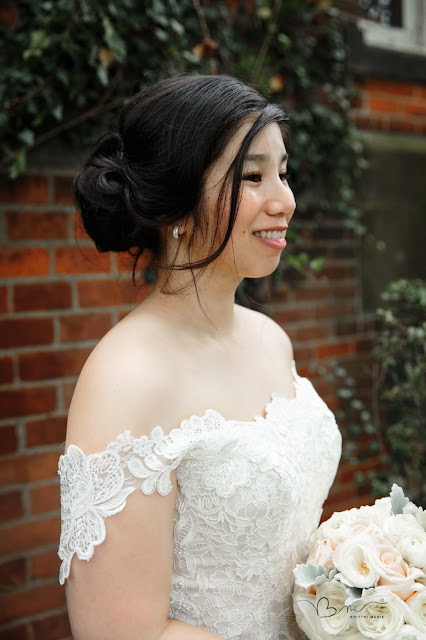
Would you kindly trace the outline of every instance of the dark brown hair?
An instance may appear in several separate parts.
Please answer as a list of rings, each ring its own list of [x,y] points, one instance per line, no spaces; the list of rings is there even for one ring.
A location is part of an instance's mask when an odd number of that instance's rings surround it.
[[[276,122],[280,125],[284,138],[288,138],[287,115],[279,106],[270,103],[255,90],[236,79],[225,75],[205,76],[184,74],[160,81],[133,96],[120,112],[117,131],[105,134],[97,143],[84,166],[77,175],[74,182],[75,199],[86,231],[100,251],[128,252],[135,257],[133,268],[133,280],[138,259],[145,250],[150,250],[152,267],[170,269],[194,269],[202,269],[218,257],[229,240],[237,214],[242,170],[246,154],[255,136],[268,124]],[[253,122],[230,168],[225,176],[217,205],[216,230],[210,237],[209,249],[214,247],[226,187],[232,182],[228,222],[225,235],[219,247],[201,261],[166,265],[158,264],[161,249],[159,229],[176,224],[190,213],[193,217],[193,229],[188,247],[189,251],[196,237],[200,234],[205,245],[207,221],[203,218],[200,205],[206,173],[244,122]]]

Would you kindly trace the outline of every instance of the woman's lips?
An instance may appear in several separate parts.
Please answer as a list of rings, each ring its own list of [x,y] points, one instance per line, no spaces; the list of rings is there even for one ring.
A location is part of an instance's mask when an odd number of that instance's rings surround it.
[[[281,250],[285,248],[287,243],[285,238],[280,237],[278,238],[264,238],[256,236],[254,236],[257,240],[270,247],[273,248]]]

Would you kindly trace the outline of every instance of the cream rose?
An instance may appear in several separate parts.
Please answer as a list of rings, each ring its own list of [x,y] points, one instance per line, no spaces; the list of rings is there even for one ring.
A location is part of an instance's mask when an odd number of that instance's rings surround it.
[[[351,614],[351,618],[355,623],[360,632],[366,637],[371,638],[380,638],[380,640],[397,640],[399,632],[405,623],[405,613],[406,605],[400,598],[390,591],[385,593],[376,589],[375,591],[353,604]]]
[[[413,626],[424,634],[426,634],[426,589],[422,589],[410,597],[406,602],[406,604],[410,610],[410,614],[408,622]]]
[[[333,566],[332,557],[333,548],[328,540],[321,540],[317,542],[316,546],[311,553],[307,561],[307,563],[313,564],[317,566],[320,565],[327,569],[329,566]]]
[[[324,640],[324,632],[322,628],[319,616],[317,615],[316,600],[316,596],[309,594],[301,587],[296,585],[293,594],[293,607],[297,623],[300,628],[307,635],[310,640]]]
[[[384,586],[391,590],[402,599],[405,600],[411,596],[416,591],[415,584],[415,580],[423,575],[423,572],[417,568],[408,566],[399,550],[393,545],[380,543],[373,547],[371,557],[373,568],[380,577],[377,585]]]
[[[329,519],[322,523],[315,533],[313,535],[311,543],[311,550],[314,549],[318,541],[326,539],[334,550],[339,544],[352,535],[352,525],[356,518],[357,509],[354,509],[333,513]]]
[[[333,553],[332,556],[333,563],[342,575],[338,578],[347,585],[362,588],[374,587],[380,576],[374,568],[373,557],[373,551],[374,547],[377,543],[375,537],[367,534],[360,534],[341,543]]]
[[[318,614],[322,627],[326,633],[334,635],[341,634],[351,626],[351,622],[348,607],[344,604],[347,597],[346,589],[343,584],[333,579],[333,580],[324,582],[317,590],[317,606]]]

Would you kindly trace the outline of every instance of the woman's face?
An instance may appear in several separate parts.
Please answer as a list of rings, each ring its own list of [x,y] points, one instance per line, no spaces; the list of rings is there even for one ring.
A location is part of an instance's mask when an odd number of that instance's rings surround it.
[[[280,129],[277,123],[272,123],[261,130],[254,140],[247,154],[243,169],[240,190],[241,199],[231,236],[224,250],[213,264],[215,273],[230,274],[237,284],[245,277],[256,278],[269,275],[277,268],[281,253],[286,244],[285,237],[287,228],[296,206],[293,193],[285,177],[287,166],[287,156]],[[217,203],[224,177],[238,152],[245,136],[252,126],[252,122],[243,124],[209,172],[206,180],[202,203],[202,213],[208,218],[208,233],[213,233],[216,225]],[[229,215],[224,215],[219,227],[219,239],[224,239]],[[232,179],[228,188],[224,205],[224,211],[229,212],[230,195],[232,186]],[[279,238],[258,237],[274,230],[279,232]]]

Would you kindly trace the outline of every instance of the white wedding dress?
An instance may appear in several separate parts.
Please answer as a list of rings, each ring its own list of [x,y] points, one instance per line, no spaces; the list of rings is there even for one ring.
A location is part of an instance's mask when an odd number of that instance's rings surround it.
[[[255,416],[252,422],[225,420],[218,412],[208,409],[203,416],[191,416],[166,436],[158,425],[149,436],[134,439],[129,430],[120,435],[102,452],[86,456],[79,447],[71,444],[59,460],[62,525],[59,552],[62,561],[59,580],[62,585],[68,577],[73,556],[89,560],[106,537],[108,517],[122,510],[130,493],[140,489],[147,497],[155,491],[165,496],[171,489],[170,472],[176,468],[177,488],[174,522],[173,563],[169,617],[200,627],[229,640],[297,640],[304,635],[298,630],[292,608],[293,567],[306,559],[308,537],[318,526],[324,501],[334,480],[341,454],[341,436],[334,417],[309,380],[298,375],[293,360],[292,369],[295,397],[290,399],[275,391],[265,409],[266,417]]]

